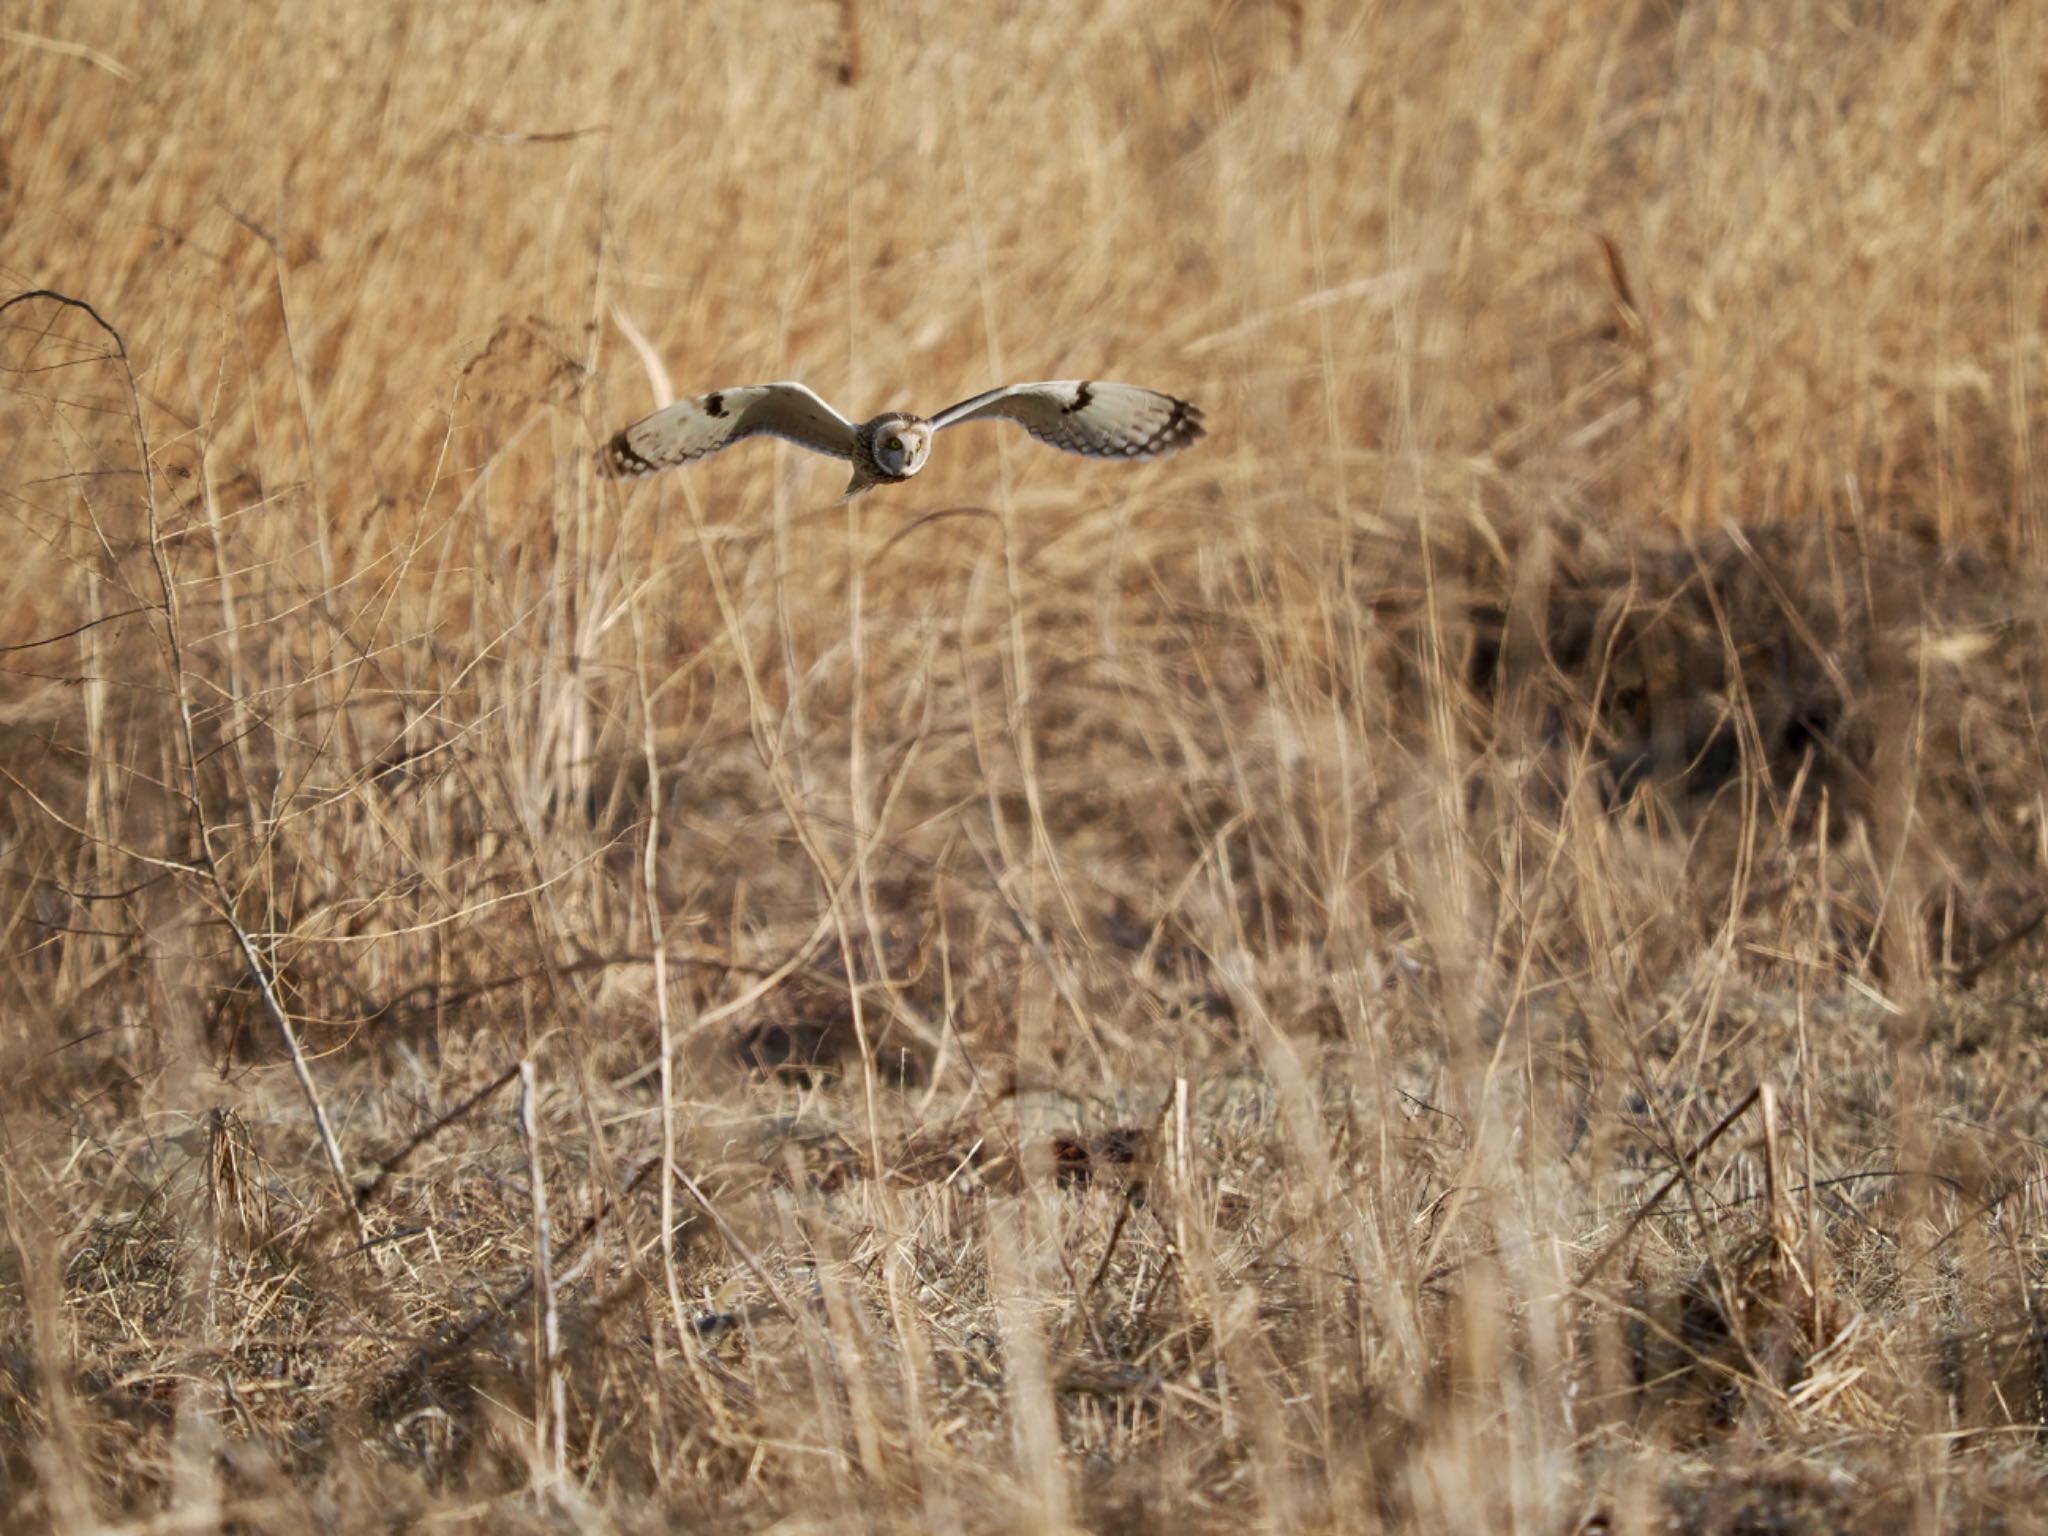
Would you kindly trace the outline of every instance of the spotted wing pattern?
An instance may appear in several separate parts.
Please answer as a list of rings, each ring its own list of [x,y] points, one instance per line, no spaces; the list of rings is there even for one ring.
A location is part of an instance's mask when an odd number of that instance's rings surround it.
[[[611,438],[600,453],[606,472],[619,477],[646,475],[708,455],[746,437],[763,434],[781,437],[815,452],[847,460],[856,456],[856,427],[806,386],[795,382],[774,383],[721,390],[677,402],[623,429]]]
[[[931,419],[935,431],[967,421],[1001,418],[1016,421],[1035,437],[1066,452],[1098,457],[1141,459],[1166,455],[1204,436],[1201,410],[1188,402],[1154,390],[1126,384],[1071,380],[1012,384],[956,404]]]

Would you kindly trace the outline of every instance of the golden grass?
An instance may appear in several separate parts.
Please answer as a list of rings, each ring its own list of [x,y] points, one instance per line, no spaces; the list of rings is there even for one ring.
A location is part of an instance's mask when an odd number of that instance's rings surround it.
[[[0,572],[0,1068],[0,1531],[108,1529],[1729,1530],[2042,1528],[2048,1394],[2039,935],[2048,896],[2041,566],[2048,12],[2025,6],[1196,5],[593,7],[125,7],[26,0],[0,28],[0,294],[53,289],[0,312],[0,463],[13,557]],[[1159,466],[1099,465],[966,428],[914,483],[836,508],[841,469],[765,442],[629,489],[595,478],[592,447],[659,394],[799,376],[854,413],[937,406],[1001,379],[1095,375],[1156,384],[1204,405],[1212,437]]]

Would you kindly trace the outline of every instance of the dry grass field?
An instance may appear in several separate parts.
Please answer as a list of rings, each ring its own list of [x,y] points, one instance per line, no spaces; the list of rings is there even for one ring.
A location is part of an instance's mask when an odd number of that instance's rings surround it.
[[[2048,1531],[2048,473],[2048,8],[1983,0],[1621,0],[1065,0],[1003,8],[903,0],[762,0],[743,6],[15,1],[0,11],[0,301],[0,578],[0,1531],[1756,1532]],[[1154,384],[1206,408],[1208,440],[1153,465],[1068,458],[996,425],[950,431],[918,480],[837,505],[845,468],[767,439],[643,483],[598,478],[595,445],[670,394],[795,376],[855,413],[940,406],[1002,380],[1093,376]]]

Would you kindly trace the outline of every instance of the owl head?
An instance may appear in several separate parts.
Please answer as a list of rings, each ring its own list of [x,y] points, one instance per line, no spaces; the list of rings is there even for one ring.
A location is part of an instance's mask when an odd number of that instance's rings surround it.
[[[875,462],[885,475],[895,478],[906,478],[915,474],[924,467],[930,452],[933,433],[929,424],[915,417],[883,417],[875,423],[872,438]]]

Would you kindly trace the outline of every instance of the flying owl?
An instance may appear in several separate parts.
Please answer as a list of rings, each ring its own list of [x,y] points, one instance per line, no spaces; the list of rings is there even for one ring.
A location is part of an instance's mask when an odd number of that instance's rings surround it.
[[[818,453],[851,461],[854,470],[843,500],[874,487],[906,481],[926,466],[935,432],[968,421],[1001,418],[1015,421],[1036,438],[1064,451],[1094,457],[1144,459],[1169,454],[1204,436],[1201,410],[1185,400],[1132,385],[1089,380],[1009,384],[963,401],[927,419],[903,412],[887,412],[860,424],[849,420],[802,383],[782,382],[722,390],[679,401],[619,431],[602,450],[603,468],[614,477],[641,476],[703,457],[746,437],[763,434],[781,437]]]

